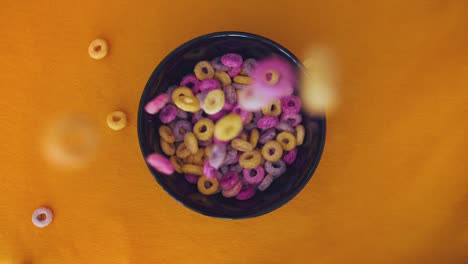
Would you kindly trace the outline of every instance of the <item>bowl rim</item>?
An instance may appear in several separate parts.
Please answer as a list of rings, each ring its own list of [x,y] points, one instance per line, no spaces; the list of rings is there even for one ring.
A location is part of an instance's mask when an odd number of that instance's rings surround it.
[[[156,77],[162,70],[165,65],[177,52],[186,48],[198,41],[208,39],[223,37],[238,37],[252,39],[262,42],[275,47],[288,57],[303,71],[305,68],[301,61],[287,49],[278,43],[260,35],[239,31],[222,31],[205,34],[195,37],[179,46],[173,50],[161,60],[151,74],[143,90],[139,103],[137,121],[137,132],[140,149],[144,162],[154,178],[166,193],[170,195],[174,199],[185,207],[197,213],[207,216],[215,218],[231,220],[236,220],[252,218],[267,214],[281,207],[290,201],[302,191],[314,174],[321,160],[325,146],[326,136],[326,119],[325,112],[319,119],[322,124],[321,138],[319,140],[318,152],[314,161],[306,177],[300,185],[288,195],[281,200],[261,210],[248,214],[237,217],[231,217],[205,212],[189,205],[180,200],[176,197],[171,192],[159,179],[155,170],[147,163],[142,142],[143,140],[142,132],[144,123],[143,116],[145,115],[144,110],[145,103],[143,99],[147,96],[154,82]]]

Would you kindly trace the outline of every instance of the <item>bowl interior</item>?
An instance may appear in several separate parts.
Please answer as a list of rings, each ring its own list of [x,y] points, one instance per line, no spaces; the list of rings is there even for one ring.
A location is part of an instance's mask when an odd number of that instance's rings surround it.
[[[177,200],[186,206],[200,213],[211,216],[236,219],[257,216],[271,211],[281,206],[297,194],[309,180],[318,164],[323,149],[325,137],[325,120],[323,116],[313,117],[303,113],[303,124],[306,129],[305,143],[299,147],[298,157],[295,163],[289,166],[285,174],[275,180],[269,188],[263,192],[258,191],[252,199],[245,201],[225,198],[220,194],[209,196],[205,196],[199,193],[196,186],[187,182],[182,175],[178,174],[167,176],[161,174],[149,167],[151,172],[162,187]],[[274,54],[283,58],[301,70],[300,63],[291,53],[276,43],[256,35],[241,33],[224,32],[202,36],[186,43],[175,50],[164,59],[152,74],[143,93],[140,103],[138,118],[138,132],[141,149],[144,156],[154,152],[161,153],[159,142],[160,140],[158,129],[161,124],[158,115],[149,115],[143,109],[144,105],[158,94],[167,90],[170,86],[179,84],[183,76],[193,72],[194,65],[201,60],[210,60],[215,57],[230,52],[242,54],[244,58],[251,58],[260,59]]]

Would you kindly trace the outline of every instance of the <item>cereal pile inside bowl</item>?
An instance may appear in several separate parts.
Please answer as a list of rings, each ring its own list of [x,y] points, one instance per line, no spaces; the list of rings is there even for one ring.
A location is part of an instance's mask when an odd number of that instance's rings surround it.
[[[193,72],[183,77],[179,85],[170,87],[166,93],[160,94],[146,104],[145,111],[150,114],[158,114],[163,125],[159,127],[161,151],[166,155],[154,153],[147,156],[147,163],[163,174],[183,173],[186,180],[196,185],[201,194],[212,195],[219,193],[225,197],[234,197],[239,200],[247,200],[254,196],[257,190],[262,191],[266,190],[274,180],[284,174],[288,165],[292,164],[296,159],[298,146],[303,143],[305,130],[302,124],[301,105],[299,98],[293,95],[296,79],[291,66],[285,62],[274,57],[260,61],[249,59],[243,60],[242,55],[230,53],[207,61],[201,61],[196,64]]]

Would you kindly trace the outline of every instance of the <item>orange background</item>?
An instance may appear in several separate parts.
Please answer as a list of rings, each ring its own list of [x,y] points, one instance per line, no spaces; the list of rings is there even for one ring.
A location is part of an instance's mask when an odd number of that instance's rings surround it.
[[[196,1],[107,1],[7,1],[0,3],[0,125],[1,144],[0,197],[0,263],[359,263],[468,263],[468,177],[467,173],[468,125],[468,2],[464,0],[368,1]],[[239,221],[211,219],[188,210],[168,196],[152,178],[140,154],[136,131],[136,114],[140,95],[149,75],[166,54],[185,41],[202,34],[221,30],[240,30],[264,35],[284,45],[301,58],[309,44],[324,43],[334,48],[341,65],[340,106],[329,118],[326,148],[318,170],[305,189],[293,200],[277,211],[255,219]],[[40,131],[51,117],[61,112],[80,112],[97,124],[100,138],[96,160],[86,169],[68,171],[48,165],[41,156],[38,145]],[[31,224],[31,212],[43,204],[55,209],[55,220],[48,228],[38,229]],[[108,130],[105,121],[107,112],[123,108],[129,115],[130,126],[119,132]],[[88,43],[98,37],[106,38],[112,47],[109,56],[100,61],[91,60],[87,54]]]

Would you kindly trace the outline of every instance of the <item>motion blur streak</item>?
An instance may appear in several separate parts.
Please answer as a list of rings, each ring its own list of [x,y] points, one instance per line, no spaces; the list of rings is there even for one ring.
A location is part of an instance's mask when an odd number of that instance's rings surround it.
[[[303,63],[305,67],[305,72],[301,77],[300,93],[305,110],[311,114],[320,114],[324,112],[331,113],[338,106],[337,73],[337,65],[334,53],[329,49],[325,47],[317,47],[319,46],[308,49]]]
[[[77,169],[85,167],[95,158],[97,144],[98,142],[96,128],[87,118],[79,114],[66,114],[52,120],[46,126],[41,141],[41,148],[44,158],[53,165],[68,169]]]

